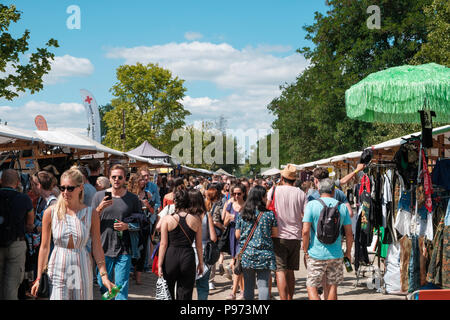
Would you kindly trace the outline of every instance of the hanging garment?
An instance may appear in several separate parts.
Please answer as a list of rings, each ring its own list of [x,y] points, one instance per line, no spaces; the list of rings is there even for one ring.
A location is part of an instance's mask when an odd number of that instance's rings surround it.
[[[420,287],[420,260],[419,241],[417,235],[412,235],[410,241],[411,239],[411,251],[408,269],[408,292],[411,293],[419,289]]]
[[[355,271],[359,270],[359,266],[361,263],[365,264],[369,264],[369,259],[367,246],[372,242],[368,242],[368,238],[366,233],[362,232],[361,227],[362,223],[361,222],[362,214],[361,216],[362,207],[361,207],[357,217],[356,229],[355,234]]]
[[[406,235],[400,239],[400,273],[401,291],[403,292],[407,292],[409,287],[409,262],[410,260],[412,243],[410,238]]]
[[[432,183],[436,185],[444,187],[446,190],[450,190],[450,159],[443,159],[437,161],[432,173]]]
[[[429,213],[433,212],[432,211],[432,201],[431,196],[433,191],[432,190],[432,184],[430,174],[429,174],[427,162],[425,156],[424,150],[423,149],[421,150],[422,154],[422,159],[423,165],[422,163],[423,181],[424,186],[426,199],[425,202],[425,206]]]
[[[420,286],[424,286],[426,283],[426,275],[427,271],[426,269],[428,257],[426,245],[424,236],[420,236],[422,237],[419,237],[419,244],[420,264]]]
[[[429,282],[442,287],[443,282],[442,269],[443,265],[442,260],[443,262],[444,242],[444,219],[442,218],[437,228],[435,236],[433,240],[433,249],[431,258],[427,274],[427,282]],[[448,238],[446,242],[448,248]]]
[[[385,261],[386,269],[384,276],[384,281],[387,294],[401,293],[401,284],[400,277],[401,273],[400,266],[400,242],[395,242],[397,243],[390,244],[388,248],[387,256]]]
[[[448,201],[447,209],[446,212],[444,222],[445,220],[445,226],[449,226],[450,224],[450,201]]]

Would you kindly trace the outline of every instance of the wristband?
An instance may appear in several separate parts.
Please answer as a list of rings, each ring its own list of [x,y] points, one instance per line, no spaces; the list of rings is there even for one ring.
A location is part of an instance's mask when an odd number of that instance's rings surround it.
[[[356,169],[353,173],[356,174],[360,171]]]

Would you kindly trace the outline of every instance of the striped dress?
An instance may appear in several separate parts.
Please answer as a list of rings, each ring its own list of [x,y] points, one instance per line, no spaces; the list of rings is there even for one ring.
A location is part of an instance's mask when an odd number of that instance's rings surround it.
[[[76,216],[65,215],[65,219],[59,220],[57,215],[52,209],[52,231],[53,241],[55,246],[51,255],[48,266],[48,273],[50,281],[50,300],[93,300],[93,272],[91,255],[86,248],[86,244],[90,238],[92,209],[90,206],[76,212]],[[74,246],[73,250],[68,248],[70,236],[72,236]]]

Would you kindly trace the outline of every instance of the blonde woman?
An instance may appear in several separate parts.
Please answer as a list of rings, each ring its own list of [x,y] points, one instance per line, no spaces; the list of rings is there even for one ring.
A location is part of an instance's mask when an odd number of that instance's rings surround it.
[[[108,279],[104,255],[100,240],[100,226],[99,213],[94,209],[83,204],[83,176],[81,172],[75,169],[70,169],[62,174],[59,188],[61,192],[56,204],[45,210],[43,217],[41,249],[39,253],[37,278],[32,288],[32,294],[36,297],[40,278],[48,262],[48,272],[50,283],[50,300],[93,300],[93,280],[91,256],[86,248],[87,241],[92,237],[92,251],[98,267],[102,276],[102,282],[109,292],[114,285]],[[51,234],[55,245],[49,260],[50,242]],[[110,200],[103,199],[104,206],[112,205]]]

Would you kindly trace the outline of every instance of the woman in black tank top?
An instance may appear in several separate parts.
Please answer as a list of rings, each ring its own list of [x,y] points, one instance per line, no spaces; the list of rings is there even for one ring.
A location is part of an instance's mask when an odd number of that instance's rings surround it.
[[[195,239],[201,236],[201,222],[199,221],[200,226],[197,232],[189,227],[187,221],[187,217],[190,213],[191,202],[187,190],[178,190],[175,195],[175,202],[176,212],[172,215],[163,218],[161,229],[161,239],[158,264],[159,276],[163,276],[167,282],[171,296],[177,300],[192,300],[193,289],[195,284],[196,266],[194,249],[192,244]],[[177,222],[177,226],[172,230],[168,232],[168,226],[170,220],[170,223]],[[199,256],[202,256],[201,245],[201,238],[200,241],[200,251],[196,245]],[[197,271],[203,272],[203,261],[199,267]],[[175,293],[175,284],[177,288],[176,296]]]

